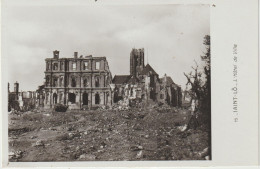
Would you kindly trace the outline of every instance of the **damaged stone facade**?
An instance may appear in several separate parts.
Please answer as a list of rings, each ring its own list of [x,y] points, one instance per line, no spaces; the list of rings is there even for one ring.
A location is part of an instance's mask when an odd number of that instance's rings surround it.
[[[14,84],[14,90],[12,93],[10,90],[10,85],[8,82],[8,111],[11,111],[12,109],[18,111],[27,111],[32,109],[35,108],[38,102],[37,98],[38,94],[37,92],[33,91],[19,91],[19,84],[20,83],[16,82]]]
[[[112,104],[113,100],[110,85],[112,81],[112,77],[106,57],[102,57],[82,56],[78,57],[78,53],[76,51],[73,58],[59,58],[59,51],[53,51],[53,58],[46,58],[45,84],[44,93],[45,93],[44,108],[53,108],[55,104],[61,104],[68,105],[70,109],[82,109],[103,106],[108,106]]]
[[[115,84],[114,102],[118,102],[119,100],[132,99],[150,100],[167,104],[176,107],[180,107],[182,104],[182,94],[181,87],[174,83],[171,77],[165,75],[163,78],[159,78],[159,76],[153,68],[148,64],[144,66],[144,48],[140,49],[132,49],[130,56],[130,75],[115,75],[112,82]]]
[[[175,84],[170,76],[167,76],[165,73],[164,77],[160,78],[160,87],[159,96],[158,94],[157,100],[163,103],[166,103],[175,107],[177,106],[181,106],[182,104],[182,94],[181,87]]]

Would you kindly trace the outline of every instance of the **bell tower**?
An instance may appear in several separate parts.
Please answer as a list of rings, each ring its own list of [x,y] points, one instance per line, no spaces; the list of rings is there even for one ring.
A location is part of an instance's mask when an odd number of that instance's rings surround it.
[[[130,75],[134,76],[132,77],[137,77],[142,70],[143,70],[144,66],[144,48],[138,49],[133,48],[130,54]]]

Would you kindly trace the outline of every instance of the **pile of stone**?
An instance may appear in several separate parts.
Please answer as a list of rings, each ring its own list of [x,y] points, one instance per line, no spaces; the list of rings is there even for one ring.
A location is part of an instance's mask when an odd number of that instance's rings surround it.
[[[18,159],[22,158],[22,156],[23,152],[19,150],[17,151],[15,151],[9,152],[9,159]]]
[[[158,105],[154,106],[154,110],[155,108],[158,112],[162,113],[169,112],[174,112],[173,108],[166,104],[162,104],[164,105],[156,106]]]
[[[97,110],[102,111],[107,110],[111,110],[111,107],[109,106],[104,105],[100,106]]]
[[[124,98],[126,99],[122,100],[121,100],[117,102],[117,103],[112,106],[112,109],[115,110],[119,110],[120,111],[125,110],[129,110],[130,106],[129,108],[129,99]]]

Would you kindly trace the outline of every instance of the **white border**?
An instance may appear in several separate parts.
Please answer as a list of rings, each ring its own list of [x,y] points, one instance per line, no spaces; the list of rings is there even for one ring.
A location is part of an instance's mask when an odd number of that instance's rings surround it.
[[[212,73],[212,145],[213,161],[169,161],[161,162],[162,161],[122,162],[17,162],[7,163],[8,158],[7,144],[8,146],[7,135],[7,128],[8,122],[7,113],[7,102],[2,98],[7,98],[7,83],[5,71],[5,67],[6,55],[1,51],[1,74],[1,86],[2,110],[1,117],[2,123],[1,127],[2,147],[2,163],[4,167],[67,167],[157,167],[197,166],[255,166],[259,164],[258,129],[258,83],[258,0],[220,0],[216,1],[200,0],[123,0],[99,0],[96,2],[91,0],[87,1],[79,0],[72,1],[66,0],[59,0],[55,1],[49,0],[45,0],[43,5],[104,5],[155,4],[211,4],[211,25]],[[231,101],[232,95],[231,91],[232,85],[232,68],[232,47],[234,43],[238,44],[239,56],[239,114],[239,123],[233,123],[232,106]],[[7,2],[10,5],[22,5],[26,4],[35,5],[41,5],[38,0],[6,0],[1,3],[3,8]],[[213,3],[216,7],[212,7]],[[4,48],[4,43],[1,47]]]

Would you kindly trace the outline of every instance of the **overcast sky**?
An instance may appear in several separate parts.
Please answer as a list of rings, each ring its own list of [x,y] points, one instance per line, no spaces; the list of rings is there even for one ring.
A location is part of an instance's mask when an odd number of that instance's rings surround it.
[[[203,43],[203,37],[210,33],[210,13],[209,6],[205,5],[114,5],[105,6],[103,5],[81,6],[36,6],[25,5],[21,6],[11,6],[4,8],[2,28],[3,29],[2,40],[4,53],[3,57],[8,58],[7,70],[8,76],[8,80],[11,84],[11,92],[13,89],[13,83],[17,80],[20,84],[20,90],[36,90],[38,86],[44,83],[45,58],[53,57],[53,50],[60,50],[60,57],[72,57],[75,51],[84,56],[92,54],[94,56],[106,56],[107,58],[112,75],[129,74],[130,60],[130,53],[133,48],[145,48],[145,63],[149,63],[161,77],[166,74],[172,77],[173,81],[185,88],[186,79],[182,72],[190,72],[195,59],[200,64],[200,57],[206,49]]]

